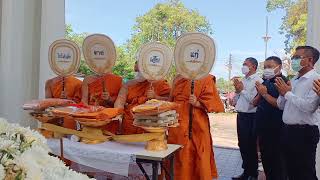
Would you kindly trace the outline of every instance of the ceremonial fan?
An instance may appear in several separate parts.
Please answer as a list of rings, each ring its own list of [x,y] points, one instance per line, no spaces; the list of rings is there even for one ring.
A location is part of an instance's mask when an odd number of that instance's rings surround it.
[[[65,85],[65,77],[76,73],[78,70],[80,66],[80,48],[73,42],[69,40],[65,39],[55,40],[50,46],[49,49],[49,55],[48,53],[50,68],[51,66],[52,71],[59,76],[62,77],[62,88],[61,97],[66,100]]]
[[[114,65],[117,57],[116,53],[116,49],[114,43],[111,38],[105,35],[101,34],[93,34],[88,36],[84,39],[84,41],[82,47],[84,57],[87,64],[91,70],[101,77],[105,74],[109,73],[111,72]],[[108,93],[107,91],[105,79],[103,78],[102,81],[103,93]],[[104,103],[107,105],[107,102]]]
[[[175,48],[174,52],[174,56],[177,73],[181,75],[185,78],[191,80],[191,94],[194,94],[194,84],[195,80],[201,79],[208,75],[212,68],[215,61],[215,57],[216,53],[215,44],[213,39],[207,35],[202,33],[185,33],[178,38]],[[193,106],[190,105],[189,112],[189,138],[192,139],[192,133],[193,111]]]

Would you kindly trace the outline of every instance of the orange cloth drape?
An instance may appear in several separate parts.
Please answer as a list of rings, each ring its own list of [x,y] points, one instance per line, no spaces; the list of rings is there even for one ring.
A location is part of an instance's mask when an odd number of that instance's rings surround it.
[[[64,78],[65,94],[66,92],[67,99],[75,101],[77,103],[79,103],[81,100],[81,91],[82,81],[73,76],[69,76]],[[60,77],[58,78],[53,80],[49,88],[53,97],[51,98],[60,98],[62,93],[63,85],[62,77]]]
[[[75,101],[77,103],[79,103],[81,100],[82,95],[81,94],[82,81],[73,76],[69,76],[64,78],[64,86],[67,99]],[[49,86],[52,96],[52,98],[61,98],[61,95],[63,87],[63,79],[62,77],[58,77],[54,79],[53,78],[52,82]],[[70,129],[76,129],[76,122],[70,117],[65,117],[63,123],[63,127],[69,128]]]
[[[194,93],[198,100],[206,109],[202,109],[195,107],[193,109],[193,134],[190,140],[188,136],[189,120],[189,105],[188,101],[191,93],[191,81],[183,78],[177,80],[173,86],[174,88],[172,92],[173,101],[181,105],[178,110],[179,116],[179,120],[180,126],[175,128],[170,128],[169,130],[168,143],[183,145],[183,148],[176,154],[175,161],[175,179],[180,180],[211,180],[218,176],[214,158],[209,119],[207,112],[224,112],[224,107],[219,97],[214,81],[214,76],[209,75],[201,80],[195,80]]]

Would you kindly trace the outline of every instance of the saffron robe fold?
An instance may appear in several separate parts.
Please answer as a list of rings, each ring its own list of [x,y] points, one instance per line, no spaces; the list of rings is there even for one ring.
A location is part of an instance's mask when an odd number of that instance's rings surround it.
[[[188,135],[189,129],[189,99],[191,92],[191,81],[183,78],[178,78],[174,83],[172,93],[173,102],[180,104],[178,111],[179,115],[179,126],[175,128],[170,128],[169,130],[168,143],[183,145],[183,148],[175,155],[175,179],[180,180],[211,180],[218,176],[214,158],[213,148],[210,130],[210,126],[208,112],[224,112],[224,107],[216,89],[214,81],[214,76],[209,75],[201,80],[196,80],[194,86],[194,94],[204,108],[193,107],[193,116],[192,137],[190,140]]]

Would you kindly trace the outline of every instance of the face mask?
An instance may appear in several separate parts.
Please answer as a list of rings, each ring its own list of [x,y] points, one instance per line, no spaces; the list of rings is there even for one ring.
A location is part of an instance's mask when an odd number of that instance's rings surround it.
[[[241,69],[243,74],[246,75],[250,72],[248,71],[250,71],[248,66],[243,66],[242,69]]]
[[[144,81],[145,79],[140,72],[135,72],[135,79],[138,80]]]
[[[265,79],[270,79],[272,78],[277,74],[279,73],[275,73],[275,70],[280,66],[277,66],[277,67],[273,69],[269,68],[264,69],[263,74],[263,75]]]
[[[297,72],[298,72],[304,67],[300,65],[302,64],[300,64],[302,59],[300,58],[294,58],[293,60],[292,58],[291,65],[292,69]]]
[[[139,72],[134,72],[134,77],[136,80],[139,75]]]

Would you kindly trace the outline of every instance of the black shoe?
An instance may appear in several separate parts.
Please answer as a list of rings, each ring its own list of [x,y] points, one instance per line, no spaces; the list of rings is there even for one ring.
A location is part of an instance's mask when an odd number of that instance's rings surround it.
[[[244,174],[240,174],[242,175],[236,177],[232,177],[232,180],[247,180],[248,178],[248,176],[243,173]]]
[[[257,180],[257,177],[250,176],[246,179],[249,180]]]

